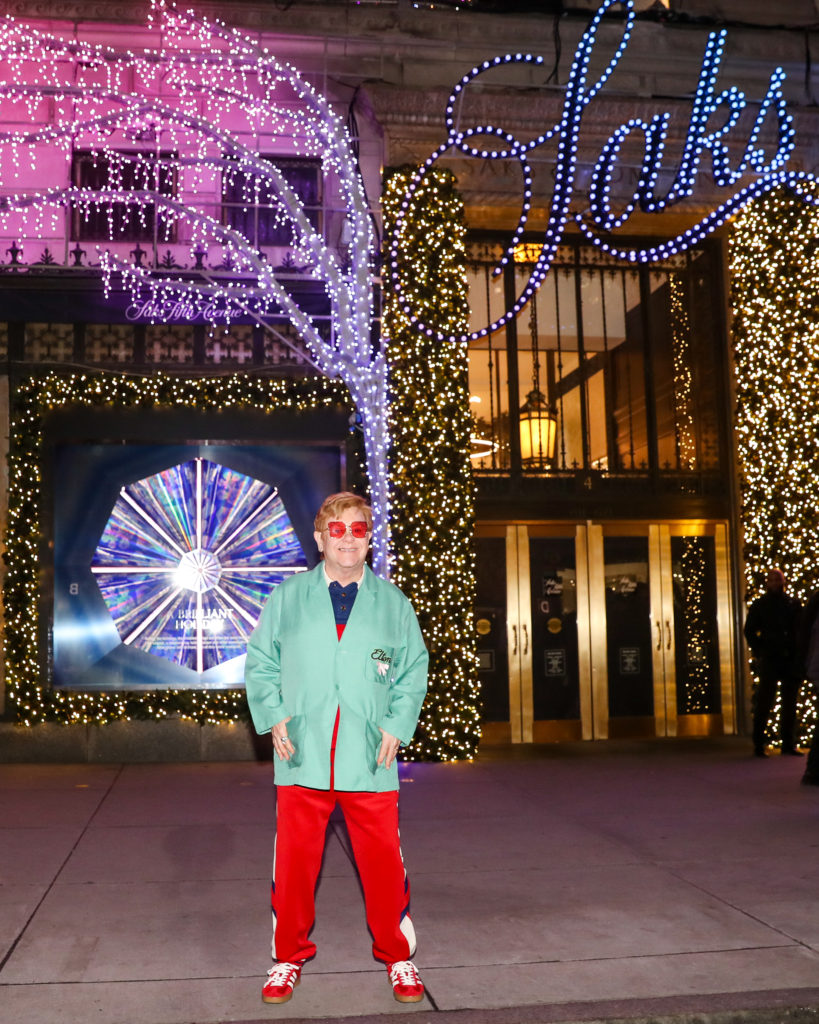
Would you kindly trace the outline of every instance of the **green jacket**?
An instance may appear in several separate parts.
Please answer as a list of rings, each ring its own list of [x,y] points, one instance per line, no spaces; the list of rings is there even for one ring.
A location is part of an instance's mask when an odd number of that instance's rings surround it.
[[[335,761],[335,787],[340,790],[381,792],[399,789],[396,761],[389,770],[375,764],[381,741],[380,727],[407,744],[413,735],[426,691],[428,656],[412,605],[396,586],[377,577],[367,566],[342,637],[338,640],[332,605],[322,564],[308,572],[296,574],[275,587],[248,642],[245,678],[248,703],[257,733],[269,733],[274,725],[290,715],[287,731],[296,751],[288,762],[274,756],[276,785],[297,785],[326,790],[330,785],[330,749],[337,708],[340,715]]]

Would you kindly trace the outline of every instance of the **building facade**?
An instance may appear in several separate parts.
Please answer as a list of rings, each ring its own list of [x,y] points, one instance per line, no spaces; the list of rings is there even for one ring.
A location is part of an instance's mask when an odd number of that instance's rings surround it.
[[[741,637],[747,589],[735,434],[728,225],[688,241],[683,233],[725,202],[743,183],[719,186],[711,154],[719,147],[689,149],[696,118],[723,127],[726,153],[738,163],[752,136],[771,155],[781,143],[775,105],[754,128],[777,65],[797,141],[788,168],[812,172],[819,166],[819,117],[810,55],[814,12],[790,3],[772,26],[763,5],[700,2],[639,10],[629,39],[623,9],[614,5],[596,33],[574,134],[569,133],[567,100],[594,6],[299,2],[197,4],[196,15],[220,19],[292,64],[348,127],[368,209],[381,239],[381,193],[385,167],[420,166],[452,132],[448,113],[473,142],[436,161],[454,173],[467,224],[469,414],[476,491],[474,632],[483,742],[524,742],[745,732],[752,683]],[[322,489],[361,484],[355,400],[341,388],[317,394],[315,356],[285,308],[264,317],[225,315],[221,297],[243,273],[224,247],[197,245],[197,235],[147,201],[137,212],[112,193],[107,206],[83,206],[81,191],[110,187],[112,152],[122,187],[205,207],[226,232],[237,232],[261,255],[331,348],[339,328],[326,292],[245,168],[202,172],[143,109],[138,130],[119,128],[103,154],[78,132],[30,165],[6,144],[0,189],[6,198],[21,190],[74,186],[76,197],[50,216],[0,222],[0,353],[5,357],[2,410],[13,438],[20,394],[86,375],[105,389],[106,374],[144,382],[126,402],[118,390],[99,408],[54,407],[42,423],[39,666],[51,684],[67,690],[107,686],[99,678],[131,680],[115,659],[89,673],[81,650],[63,639],[74,629],[70,540],[85,499],[67,496],[78,479],[96,491],[106,464],[114,512],[117,493],[138,479],[154,497],[169,465],[204,460],[269,488],[277,480],[296,538],[308,531],[310,503]],[[237,117],[236,132],[250,150],[275,164],[300,203],[307,223],[341,266],[354,245],[338,182],[294,143],[286,122],[277,133]],[[6,12],[34,30],[119,51],[155,46],[146,5],[16,2]],[[617,238],[623,250],[663,250],[651,262],[618,258],[580,230],[574,216],[615,208],[622,214],[645,177],[645,127],[665,117],[664,155],[655,193],[679,191],[679,200],[658,210],[636,209]],[[210,303],[157,302],[114,274],[109,280],[100,253],[170,280],[195,271],[212,289]],[[227,406],[203,400],[195,382],[218,377],[239,390],[236,374],[279,386],[283,400],[271,419],[260,398]],[[39,130],[55,123],[62,101],[55,93],[34,103],[7,87],[0,115],[6,131]],[[208,662],[211,629],[192,668],[216,691],[233,677],[218,675],[235,651]],[[105,600],[121,638],[149,635],[119,611],[122,590]],[[554,240],[554,259],[530,301],[514,312],[518,298],[540,276],[544,239]],[[194,658],[202,608],[176,613]],[[634,121],[604,168],[600,157],[617,129]],[[525,52],[541,58],[482,67],[497,55]],[[392,287],[387,266],[374,269],[379,297]],[[170,401],[175,380],[189,382],[187,401]],[[569,190],[566,217],[556,219],[557,196]],[[6,58],[6,83],[27,81]],[[570,183],[560,142],[574,148]],[[295,541],[287,566],[307,564]],[[728,26],[721,63],[713,49]],[[18,716],[17,702],[6,702],[6,717]],[[299,111],[292,87],[284,107]]]

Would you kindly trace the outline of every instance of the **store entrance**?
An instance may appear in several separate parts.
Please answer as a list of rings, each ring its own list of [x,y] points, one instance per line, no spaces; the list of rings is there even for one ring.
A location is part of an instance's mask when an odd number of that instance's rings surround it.
[[[483,736],[486,743],[517,743],[619,737],[722,734],[735,732],[734,666],[727,528],[722,522],[700,522],[480,525],[477,531],[477,586],[476,623],[480,676],[483,688]]]

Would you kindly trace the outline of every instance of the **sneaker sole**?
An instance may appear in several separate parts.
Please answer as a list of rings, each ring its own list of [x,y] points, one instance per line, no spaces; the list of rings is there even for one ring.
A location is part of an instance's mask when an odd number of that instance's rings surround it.
[[[424,997],[425,992],[415,995],[401,995],[395,992],[393,993],[397,1002],[406,1003],[414,1003],[422,1001]]]

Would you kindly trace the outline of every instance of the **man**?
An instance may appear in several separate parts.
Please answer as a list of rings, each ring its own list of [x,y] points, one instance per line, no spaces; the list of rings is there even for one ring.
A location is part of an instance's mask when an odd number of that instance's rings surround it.
[[[261,995],[266,1003],[288,1002],[305,963],[317,950],[309,938],[315,915],[314,897],[329,817],[337,803],[343,810],[362,885],[375,958],[385,963],[396,1000],[417,1003],[425,991],[411,958],[415,950],[415,932],[409,914],[409,889],[399,843],[397,749],[412,738],[426,691],[428,656],[412,605],[394,585],[376,577],[365,563],[372,534],[372,512],[365,500],[347,491],[326,498],[315,519],[315,541],[324,560],[310,572],[295,574],[273,590],[248,644],[245,680],[249,705],[257,733],[272,733],[277,804],[272,896],[274,961]]]
[[[784,755],[802,756],[795,745],[796,703],[802,679],[797,646],[797,636],[801,606],[799,600],[785,594],[785,576],[779,569],[770,569],[766,579],[766,593],[751,604],[745,624],[744,633],[756,663],[759,678],[753,721],[753,740],[755,757],[765,757],[765,731],[775,699],[777,684],[780,683],[780,722],[781,750]]]

